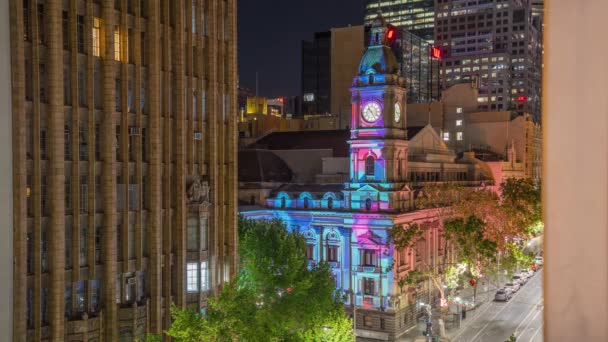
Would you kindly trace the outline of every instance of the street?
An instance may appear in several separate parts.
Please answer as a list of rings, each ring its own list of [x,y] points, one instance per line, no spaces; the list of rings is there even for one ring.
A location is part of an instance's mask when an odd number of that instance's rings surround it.
[[[543,342],[543,336],[542,330],[543,320],[542,277],[542,270],[536,273],[508,302],[491,302],[481,307],[472,320],[464,323],[464,328],[451,334],[451,341],[458,342],[503,342],[514,332],[518,342]]]

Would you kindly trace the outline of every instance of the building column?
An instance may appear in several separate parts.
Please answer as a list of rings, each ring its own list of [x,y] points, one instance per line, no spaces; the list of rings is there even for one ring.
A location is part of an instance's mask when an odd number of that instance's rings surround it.
[[[47,130],[49,154],[46,171],[48,183],[48,201],[50,217],[47,233],[49,257],[49,273],[47,307],[50,326],[50,336],[52,341],[64,341],[65,277],[65,185],[64,127],[65,121],[63,98],[63,55],[62,32],[62,0],[50,0],[45,3],[45,20],[46,26],[48,74],[47,78],[48,92],[47,119]]]
[[[102,90],[103,112],[101,122],[101,160],[102,166],[101,185],[103,216],[102,233],[102,254],[103,268],[102,281],[104,329],[105,339],[109,341],[118,341],[118,331],[117,327],[118,321],[116,299],[116,278],[118,273],[117,264],[117,238],[116,233],[117,216],[116,209],[117,205],[116,196],[116,125],[114,116],[115,108],[115,82],[116,64],[114,60],[115,52],[114,31],[115,27],[114,12],[114,0],[105,0],[102,5],[102,17],[103,21],[102,34],[104,34],[105,42],[101,47],[102,71]]]

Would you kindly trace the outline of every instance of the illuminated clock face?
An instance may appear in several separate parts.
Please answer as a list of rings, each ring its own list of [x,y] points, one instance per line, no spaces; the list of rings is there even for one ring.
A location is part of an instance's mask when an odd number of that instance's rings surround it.
[[[401,116],[401,108],[399,104],[400,103],[395,103],[394,112],[394,118],[395,122],[399,123]]]
[[[376,102],[368,102],[363,108],[363,116],[364,120],[370,123],[375,122],[379,119],[381,113],[381,109],[379,104]]]

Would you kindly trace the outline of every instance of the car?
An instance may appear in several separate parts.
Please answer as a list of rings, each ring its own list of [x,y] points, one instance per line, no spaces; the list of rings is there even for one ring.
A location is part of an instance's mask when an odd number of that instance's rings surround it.
[[[518,291],[520,287],[520,284],[516,282],[510,282],[506,284],[505,285],[505,289],[507,289],[514,293]]]
[[[538,266],[542,266],[543,264],[543,257],[541,256],[537,256],[535,259],[535,264]]]
[[[517,273],[512,276],[512,282],[517,282],[521,285],[523,285],[527,282],[528,278],[525,276],[518,273]]]
[[[519,273],[523,274],[527,274],[528,279],[529,278],[533,276],[534,275],[534,271],[530,269],[523,269],[519,271],[521,272]]]
[[[497,291],[495,295],[495,301],[508,301],[510,300],[512,296],[512,292],[509,290],[505,288],[502,288]]]

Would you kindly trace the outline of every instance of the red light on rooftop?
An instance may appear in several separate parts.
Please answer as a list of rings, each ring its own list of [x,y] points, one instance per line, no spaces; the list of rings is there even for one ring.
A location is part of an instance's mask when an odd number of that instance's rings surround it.
[[[386,39],[387,43],[392,43],[396,37],[396,32],[397,34],[396,28],[392,26],[389,26],[387,31],[386,34]]]
[[[283,98],[279,98],[279,102],[284,103],[284,99]]]
[[[523,102],[528,100],[528,97],[526,96],[518,96],[517,99],[518,102]]]
[[[442,55],[442,50],[438,47],[431,47],[431,57],[435,59],[441,59]]]

